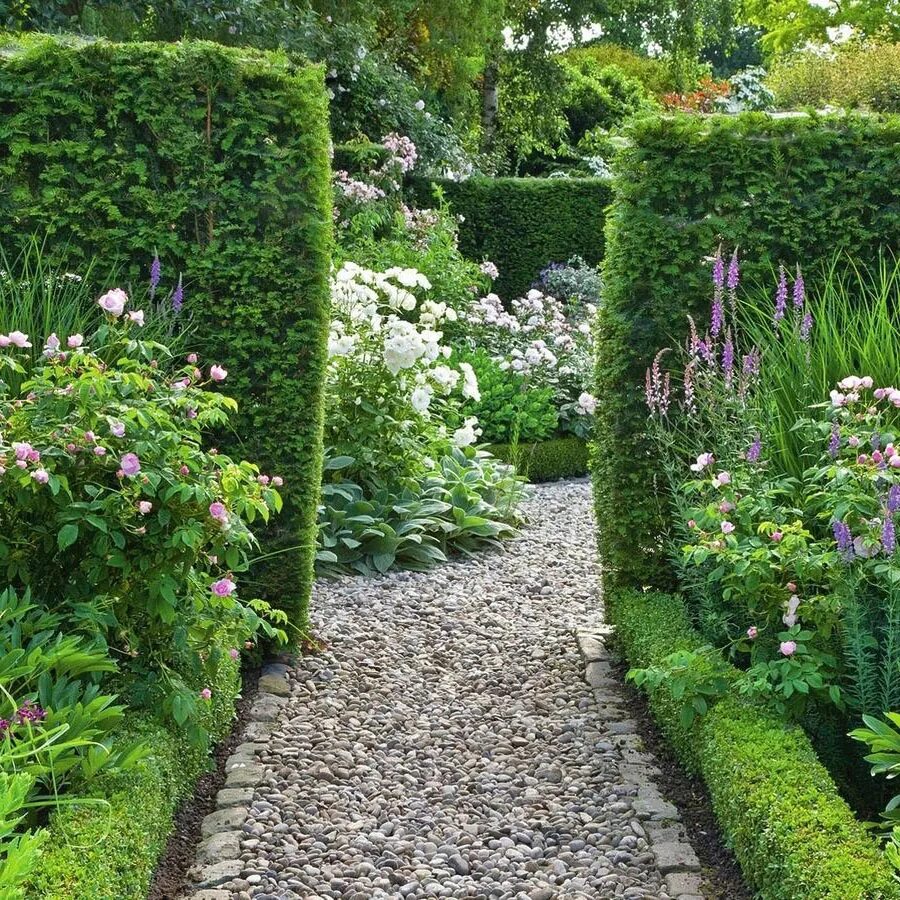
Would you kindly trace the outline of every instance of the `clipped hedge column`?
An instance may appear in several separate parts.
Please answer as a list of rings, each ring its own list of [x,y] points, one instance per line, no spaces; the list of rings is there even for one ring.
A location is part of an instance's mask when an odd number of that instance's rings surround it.
[[[646,434],[647,412],[643,397],[644,374],[657,350],[683,340],[689,313],[705,328],[710,304],[710,267],[704,261],[722,241],[727,251],[739,247],[745,283],[774,286],[773,266],[802,264],[809,284],[839,249],[856,259],[874,261],[880,246],[900,246],[900,119],[846,116],[777,119],[757,112],[736,116],[680,116],[643,120],[632,126],[631,145],[618,158],[615,197],[608,213],[604,297],[597,324],[597,418],[592,459],[600,549],[607,581],[641,585],[672,585],[664,539],[668,509],[656,454]]]
[[[575,254],[596,265],[604,255],[604,210],[611,198],[611,182],[602,179],[534,178],[489,178],[477,177],[462,181],[418,178],[409,180],[409,189],[421,205],[434,204],[434,186],[441,188],[453,212],[464,216],[460,228],[460,249],[466,257],[477,261],[487,259],[497,264],[500,274],[493,288],[504,299],[508,300],[526,293],[549,262],[566,262]]]
[[[33,233],[47,236],[47,250],[72,272],[95,260],[100,272],[119,271],[118,279],[143,284],[155,248],[169,277],[184,272],[185,303],[206,361],[224,364],[229,371],[227,388],[241,404],[235,434],[222,437],[231,450],[284,477],[285,510],[264,535],[263,552],[277,554],[255,571],[247,588],[274,600],[303,624],[311,585],[321,460],[322,388],[326,349],[331,231],[331,203],[326,99],[321,68],[294,65],[281,55],[229,48],[211,43],[153,44],[76,43],[41,37],[23,40],[0,53],[0,241],[8,252]]]

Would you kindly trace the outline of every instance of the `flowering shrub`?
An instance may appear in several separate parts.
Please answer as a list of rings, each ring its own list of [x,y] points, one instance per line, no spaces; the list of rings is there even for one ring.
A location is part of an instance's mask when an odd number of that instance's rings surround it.
[[[6,526],[0,539],[0,552],[10,584],[29,589],[45,603],[60,604],[64,627],[98,633],[123,658],[137,697],[158,703],[199,740],[203,735],[193,721],[202,699],[195,696],[184,679],[215,665],[223,647],[238,647],[260,630],[276,637],[282,634],[272,623],[284,620],[259,601],[240,599],[235,574],[245,570],[255,542],[249,526],[280,509],[279,480],[203,447],[203,432],[226,425],[235,401],[206,387],[227,377],[226,369],[214,364],[202,371],[194,354],[168,374],[158,362],[168,354],[164,345],[140,340],[141,312],[127,309],[127,295],[115,289],[98,300],[108,319],[90,340],[79,334],[47,338],[43,356],[18,395],[0,396],[0,514]],[[0,337],[0,368],[20,372],[17,354],[31,341],[14,333]]]
[[[472,301],[465,316],[467,327],[465,341],[471,348],[484,348],[496,361],[501,369],[508,372],[521,391],[549,388],[554,392],[561,430],[583,437],[589,435],[591,418],[596,407],[596,399],[585,389],[590,380],[592,338],[589,320],[597,311],[591,303],[572,307],[550,295],[533,288],[523,297],[514,299],[508,312],[497,295],[492,293]]]
[[[662,104],[665,109],[701,113],[713,113],[729,97],[731,86],[728,81],[717,81],[708,76],[704,76],[700,78],[697,90],[681,94],[676,92],[664,94],[661,99]]]
[[[333,319],[329,341],[330,358],[326,402],[326,442],[339,455],[355,459],[348,476],[380,478],[422,475],[426,456],[441,447],[471,443],[474,439],[471,426],[460,428],[452,437],[441,424],[449,411],[464,398],[479,399],[477,380],[470,364],[450,365],[451,347],[442,343],[444,323],[455,321],[456,312],[445,304],[416,296],[432,288],[428,279],[415,269],[394,268],[378,273],[348,261],[332,278]]]

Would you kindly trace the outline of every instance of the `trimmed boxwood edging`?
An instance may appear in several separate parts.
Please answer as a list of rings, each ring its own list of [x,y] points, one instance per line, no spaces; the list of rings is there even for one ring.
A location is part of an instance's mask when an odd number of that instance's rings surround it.
[[[771,712],[736,695],[726,695],[687,730],[679,722],[680,705],[665,685],[649,694],[650,709],[684,765],[705,780],[718,821],[748,880],[764,900],[889,900],[900,897],[900,887],[880,850],[840,795],[802,728],[789,726]],[[706,643],[690,624],[681,598],[666,594],[625,589],[611,591],[606,598],[607,613],[630,665],[637,667],[653,666],[677,650],[696,650]]]
[[[505,462],[514,464],[522,476],[535,483],[588,475],[588,450],[586,442],[577,437],[571,436],[534,443],[525,443],[516,445],[504,444],[489,445],[487,449],[495,456]]]
[[[45,36],[0,37],[0,244],[8,255],[36,234],[49,261],[73,273],[92,263],[96,280],[116,278],[122,286],[146,284],[154,251],[159,253],[167,290],[184,273],[184,315],[189,315],[204,363],[217,362],[228,370],[227,392],[240,403],[231,433],[220,436],[233,452],[284,478],[284,509],[268,528],[258,528],[265,562],[253,568],[253,590],[289,612],[294,623],[303,627],[312,584],[322,453],[322,393],[327,344],[332,218],[327,100],[322,67],[294,62],[285,55],[203,42],[122,44]]]
[[[478,261],[486,259],[496,263],[500,273],[492,288],[505,300],[524,295],[547,265],[554,262],[565,262],[577,254],[594,266],[603,258],[605,208],[613,195],[610,181],[592,178],[499,178],[474,177],[463,181],[428,178],[410,178],[407,189],[420,206],[434,205],[434,186],[440,188],[454,213],[464,216],[459,231],[460,249],[467,258]]]
[[[85,804],[63,807],[52,815],[39,863],[26,886],[26,900],[136,900],[146,897],[152,876],[172,829],[174,816],[181,802],[192,794],[197,780],[210,764],[209,754],[204,748],[190,745],[180,736],[147,715],[134,714],[116,738],[124,745],[138,740],[147,744],[153,754],[130,772],[100,778],[90,786],[89,796],[107,801],[105,805]],[[225,655],[215,682],[205,723],[215,743],[227,736],[234,719],[235,701],[242,687],[238,664]]]

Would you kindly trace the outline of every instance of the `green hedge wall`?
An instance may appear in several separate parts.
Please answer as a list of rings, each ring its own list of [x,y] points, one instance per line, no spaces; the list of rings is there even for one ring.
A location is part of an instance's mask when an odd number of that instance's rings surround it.
[[[459,182],[437,179],[410,179],[409,190],[420,205],[434,204],[433,186],[441,189],[454,212],[465,217],[460,229],[460,248],[465,257],[479,261],[487,259],[497,264],[500,274],[493,288],[504,299],[509,300],[526,292],[549,263],[566,261],[574,255],[579,255],[592,265],[601,262],[604,248],[604,211],[611,198],[611,183],[603,179],[476,178]]]
[[[490,445],[486,448],[501,460],[514,464],[522,475],[530,481],[536,483],[588,475],[588,450],[586,442],[577,437],[570,436],[542,441],[538,443],[524,443],[513,446],[508,444],[498,444]]]
[[[146,897],[152,876],[172,830],[173,819],[180,803],[193,794],[197,779],[211,765],[207,750],[189,743],[148,715],[132,716],[117,739],[124,745],[138,741],[147,744],[153,753],[134,770],[117,776],[101,776],[87,793],[102,803],[81,803],[63,807],[52,815],[40,860],[25,889],[27,900],[133,900]],[[213,695],[204,724],[216,743],[229,733],[234,717],[234,704],[241,685],[237,663],[224,656],[212,689]]]
[[[650,694],[651,710],[685,766],[704,777],[718,821],[748,880],[763,900],[886,900],[900,897],[900,889],[891,868],[872,839],[839,794],[804,732],[735,694],[722,698],[687,730],[679,723],[680,704],[665,685]],[[697,650],[706,643],[691,627],[682,600],[667,594],[615,589],[607,595],[608,615],[629,662],[636,667],[655,665],[677,650]]]
[[[740,247],[744,281],[772,283],[771,267],[781,262],[804,265],[808,282],[816,277],[816,268],[840,249],[860,259],[875,258],[879,245],[900,246],[900,120],[865,116],[773,118],[761,113],[729,117],[668,117],[639,121],[632,127],[631,144],[618,158],[615,198],[608,212],[604,303],[597,321],[597,395],[600,399],[592,458],[600,548],[608,581],[667,586],[671,581],[661,542],[667,510],[655,456],[645,434],[644,373],[656,351],[684,338],[688,312],[704,322],[709,314],[710,268],[704,261],[722,240],[726,248]]]
[[[331,204],[326,99],[320,67],[294,65],[281,55],[228,48],[211,43],[153,44],[83,43],[39,37],[0,50],[0,243],[8,252],[34,232],[46,238],[48,252],[74,272],[96,258],[100,272],[119,266],[134,285],[145,282],[155,248],[168,275],[184,271],[186,303],[206,360],[222,363],[229,371],[227,388],[241,406],[230,448],[285,478],[285,510],[265,536],[265,552],[279,552],[265,571],[258,570],[259,591],[291,611],[302,623],[311,584],[321,457],[321,388],[325,361],[331,233]]]

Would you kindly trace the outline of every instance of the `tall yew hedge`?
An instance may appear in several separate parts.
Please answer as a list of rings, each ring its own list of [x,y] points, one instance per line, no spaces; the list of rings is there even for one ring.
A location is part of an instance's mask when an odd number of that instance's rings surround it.
[[[118,270],[120,279],[143,284],[155,249],[168,276],[184,272],[185,306],[206,360],[224,364],[229,372],[227,387],[241,405],[234,435],[222,436],[235,451],[284,477],[285,511],[263,537],[270,563],[256,570],[258,590],[303,620],[311,583],[321,459],[322,385],[326,343],[331,232],[331,207],[326,98],[320,67],[293,64],[284,56],[199,42],[176,44],[84,42],[37,37],[0,47],[0,243],[8,253],[34,233],[46,239],[47,252],[73,272],[95,260],[95,273]]]
[[[657,350],[683,338],[688,313],[705,322],[709,307],[709,264],[704,262],[721,240],[727,248],[740,247],[744,281],[769,282],[773,265],[801,263],[810,282],[821,265],[840,249],[860,260],[874,259],[880,246],[900,247],[900,120],[863,116],[775,118],[756,113],[730,117],[676,116],[639,121],[632,128],[631,143],[618,161],[615,195],[607,216],[604,301],[597,325],[597,394],[600,399],[592,461],[600,548],[607,577],[613,583],[666,585],[671,581],[662,544],[667,510],[655,452],[647,437],[643,385],[645,370]]]
[[[581,255],[588,263],[596,264],[603,258],[604,236],[604,210],[612,195],[610,181],[596,178],[497,178],[476,177],[461,181],[422,178],[410,180],[410,189],[421,206],[434,202],[434,187],[440,188],[455,213],[463,217],[460,227],[460,249],[469,259],[493,261],[501,273],[494,286],[499,296],[508,300],[525,293],[549,263],[566,261],[574,255]]]

